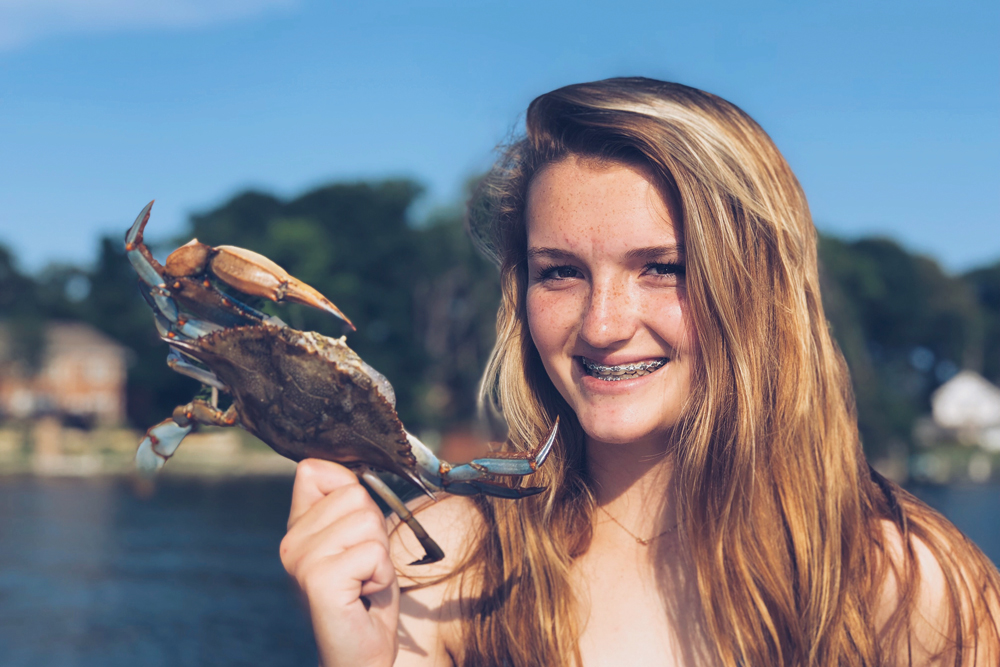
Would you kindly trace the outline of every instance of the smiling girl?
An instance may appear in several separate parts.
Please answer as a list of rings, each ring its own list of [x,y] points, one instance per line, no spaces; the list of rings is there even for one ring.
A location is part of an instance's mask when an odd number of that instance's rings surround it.
[[[850,380],[823,313],[813,227],[804,195],[790,169],[767,135],[744,112],[716,96],[675,84],[631,77],[571,86],[541,96],[528,107],[526,138],[512,145],[484,182],[470,209],[472,235],[500,267],[503,292],[497,343],[483,382],[483,398],[509,425],[508,451],[529,451],[559,417],[563,426],[553,455],[526,484],[548,487],[544,493],[520,500],[449,497],[421,509],[421,522],[445,543],[446,561],[422,568],[402,566],[421,553],[406,531],[391,532],[353,473],[327,461],[300,463],[282,559],[307,596],[323,665],[896,665],[995,665],[1000,663],[1000,576],[987,559],[946,520],[867,467],[859,442]]]

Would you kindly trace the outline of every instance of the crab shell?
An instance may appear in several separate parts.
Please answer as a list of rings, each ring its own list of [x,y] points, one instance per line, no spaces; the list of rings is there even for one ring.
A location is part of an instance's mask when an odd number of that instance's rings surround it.
[[[395,398],[390,383],[348,347],[343,338],[333,339],[311,332],[260,324],[223,329],[191,341],[169,343],[205,364],[222,382],[231,393],[242,426],[284,456],[295,461],[311,458],[333,460],[353,469],[368,466],[390,472],[405,478],[426,492],[427,488],[415,472],[417,461],[394,408]]]

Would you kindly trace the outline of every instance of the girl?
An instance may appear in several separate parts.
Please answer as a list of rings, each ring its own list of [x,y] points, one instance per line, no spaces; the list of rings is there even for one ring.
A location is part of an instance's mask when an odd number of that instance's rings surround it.
[[[860,447],[849,374],[829,332],[820,297],[815,232],[801,187],[769,137],[739,108],[711,94],[676,84],[631,77],[571,86],[538,97],[527,110],[527,135],[508,149],[470,204],[473,237],[500,265],[503,293],[496,346],[483,381],[481,398],[508,421],[510,450],[527,451],[561,418],[557,449],[527,484],[548,487],[541,495],[519,500],[450,497],[422,508],[421,521],[442,543],[448,558],[435,566],[402,567],[422,553],[407,531],[391,531],[353,473],[330,462],[304,461],[298,470],[282,560],[308,598],[322,664],[333,665],[931,665],[1000,665],[1000,574],[948,521],[870,469]]]

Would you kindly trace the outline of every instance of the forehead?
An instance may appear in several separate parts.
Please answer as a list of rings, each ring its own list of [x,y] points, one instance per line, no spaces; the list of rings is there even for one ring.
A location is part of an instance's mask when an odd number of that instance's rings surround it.
[[[619,163],[603,163],[572,157],[547,165],[535,175],[527,193],[526,220],[529,246],[550,245],[572,249],[594,248],[612,251],[629,249],[637,245],[681,245],[681,237],[672,205],[666,200],[652,173],[646,168]]]

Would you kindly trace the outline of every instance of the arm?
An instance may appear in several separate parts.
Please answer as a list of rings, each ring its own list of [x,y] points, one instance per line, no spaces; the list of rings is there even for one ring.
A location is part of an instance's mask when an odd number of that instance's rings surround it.
[[[380,510],[351,471],[335,463],[310,459],[300,463],[296,473],[287,533],[280,546],[281,559],[286,569],[296,580],[307,599],[321,664],[325,667],[388,667],[394,663],[397,647],[396,635],[399,605],[399,588],[390,556],[386,525]]]
[[[1000,665],[1000,600],[996,586],[998,578],[995,571],[983,570],[969,551],[972,547],[964,543],[955,543],[950,531],[941,531],[939,527],[930,527],[932,539],[942,547],[938,553],[922,539],[911,535],[912,559],[912,611],[909,618],[894,618],[901,610],[905,559],[903,538],[895,525],[887,521],[883,523],[886,551],[889,567],[883,584],[876,624],[883,635],[896,623],[902,622],[901,632],[894,640],[887,635],[886,656],[892,665]],[[959,635],[963,640],[963,652],[959,663],[952,650]],[[957,603],[960,619],[954,619],[954,608]],[[992,567],[982,558],[987,569]]]

